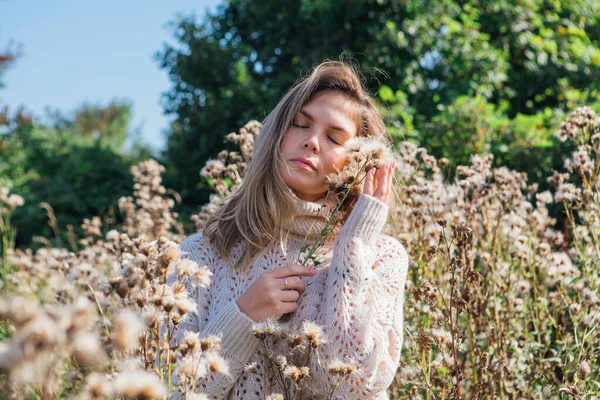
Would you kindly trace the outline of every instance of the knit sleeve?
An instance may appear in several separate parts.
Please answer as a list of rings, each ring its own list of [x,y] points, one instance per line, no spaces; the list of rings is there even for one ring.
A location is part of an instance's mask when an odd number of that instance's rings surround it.
[[[187,332],[199,333],[199,337],[217,336],[221,337],[221,347],[219,353],[227,363],[229,374],[214,373],[199,382],[199,392],[208,395],[212,399],[221,399],[226,397],[243,371],[244,367],[248,362],[254,353],[259,341],[253,336],[251,328],[253,321],[240,311],[235,301],[228,302],[211,313],[210,308],[213,283],[207,288],[200,286],[188,287],[191,297],[197,299],[197,310],[187,314],[175,329],[173,339],[175,343],[180,343]],[[200,233],[189,237],[180,246],[183,256],[195,261],[201,266],[207,266],[214,274],[216,259],[209,245],[204,242]],[[177,398],[178,394],[174,394],[173,398]]]
[[[332,261],[328,274],[326,289],[318,322],[323,328],[328,342],[322,346],[321,357],[325,367],[334,359],[358,366],[357,372],[346,379],[334,393],[334,399],[371,399],[380,397],[392,383],[399,362],[403,339],[403,311],[404,289],[408,266],[408,258],[405,249],[397,240],[379,234],[387,220],[388,206],[371,195],[362,194],[336,239]],[[327,371],[315,375],[319,386],[329,385],[330,376]]]

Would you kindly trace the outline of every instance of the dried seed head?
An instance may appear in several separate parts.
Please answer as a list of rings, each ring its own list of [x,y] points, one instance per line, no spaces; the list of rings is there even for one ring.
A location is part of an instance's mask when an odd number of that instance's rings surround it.
[[[209,373],[209,369],[208,364],[200,352],[191,353],[185,357],[179,362],[177,367],[174,373],[181,378],[186,377],[193,379],[203,378],[207,377]]]
[[[430,246],[427,252],[429,256],[432,256],[436,254],[438,249],[436,246]]]
[[[215,352],[209,352],[205,354],[206,360],[210,371],[226,375],[229,375],[229,369],[227,364],[223,358]]]
[[[196,269],[198,268],[198,264],[193,260],[186,258],[184,258],[177,261],[177,264],[175,270],[181,278],[186,278],[190,276],[195,273]]]
[[[182,345],[186,347],[186,352],[195,352],[199,350],[200,348],[200,338],[198,337],[198,333],[190,332],[186,332],[184,336]]]
[[[209,337],[200,338],[200,342],[201,350],[205,352],[214,351],[218,351],[220,348],[221,342],[221,338],[217,336],[207,336]]]
[[[114,383],[115,394],[121,394],[127,399],[151,400],[165,396],[167,393],[167,389],[156,374],[143,371],[121,372],[115,380]]]
[[[0,320],[7,319],[13,321],[17,327],[20,327],[34,318],[40,311],[39,307],[37,302],[21,297],[9,297],[0,299]]]
[[[158,258],[157,263],[157,267],[162,271],[168,271],[172,264],[174,262],[179,259],[180,255],[180,251],[178,247],[171,247],[162,253]]]
[[[148,328],[152,329],[156,327],[162,317],[161,313],[158,310],[151,306],[151,307],[146,310],[143,315],[143,318]]]
[[[177,298],[175,304],[178,311],[180,315],[184,315],[191,311],[196,311],[197,307],[196,303],[191,299],[187,297],[179,297],[181,298]]]
[[[208,266],[204,266],[196,269],[193,275],[194,280],[192,283],[192,285],[196,284],[202,287],[206,288],[210,287],[211,278],[213,274],[213,272],[209,270]]]
[[[138,338],[142,333],[146,326],[142,319],[138,314],[126,309],[119,313],[115,319],[113,326],[113,342],[118,349],[122,351],[127,351],[135,346]]]
[[[118,294],[121,298],[125,298],[128,294],[130,292],[130,288],[126,280],[120,280],[118,284],[117,283],[117,288],[116,290]]]
[[[577,377],[580,379],[585,381],[587,377],[591,374],[591,368],[589,364],[586,360],[582,360],[579,365],[577,371]]]
[[[119,239],[119,233],[115,230],[113,229],[108,232],[105,237],[107,241],[118,241]]]
[[[76,334],[72,344],[73,354],[76,361],[83,366],[89,366],[102,363],[107,359],[106,355],[99,342],[97,335],[90,332]]]
[[[112,382],[105,377],[95,372],[91,372],[86,378],[86,389],[91,393],[93,397],[107,397],[113,395],[113,387]]]
[[[354,365],[349,363],[344,363],[339,360],[334,360],[329,364],[328,369],[331,374],[340,376],[342,377],[347,376],[356,372],[358,368]]]
[[[481,355],[480,359],[479,368],[482,370],[484,370],[488,368],[489,364],[489,354],[486,352],[485,352]]]
[[[248,364],[244,367],[245,372],[252,373],[258,373],[257,363],[255,362]]]
[[[171,295],[167,295],[162,297],[160,303],[163,308],[166,312],[171,312],[175,305],[175,297]]]
[[[274,361],[277,366],[283,371],[288,365],[288,361],[286,357],[282,355],[279,355],[275,357]]]
[[[257,323],[252,324],[252,331],[255,337],[261,340],[263,340],[268,337],[274,336],[282,330],[278,322],[274,318],[269,318],[263,322]]]
[[[309,376],[309,368],[305,366],[301,367],[297,367],[292,365],[288,365],[283,371],[284,376],[290,379],[298,386],[303,380],[305,378]]]
[[[304,336],[302,335],[296,334],[292,334],[288,339],[288,343],[290,348],[293,349],[303,345],[304,341]]]
[[[302,330],[308,342],[312,348],[316,348],[325,343],[324,333],[323,332],[322,327],[312,322],[308,321],[303,322]]]

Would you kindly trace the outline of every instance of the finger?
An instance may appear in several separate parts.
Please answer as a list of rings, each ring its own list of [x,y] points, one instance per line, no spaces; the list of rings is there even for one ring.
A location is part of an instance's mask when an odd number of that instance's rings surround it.
[[[364,184],[363,192],[369,195],[373,195],[373,186],[374,180],[375,168],[371,168],[367,173]]]
[[[301,294],[298,291],[294,290],[285,290],[280,293],[280,300],[283,302],[296,302]]]
[[[297,276],[289,276],[291,277],[286,277],[286,278],[288,282],[288,289],[298,291],[299,293],[303,293],[305,289],[305,285],[303,281]],[[278,279],[279,286],[281,290],[285,290],[285,283],[282,279]]]
[[[388,198],[391,192],[392,193],[394,181],[395,171],[396,162],[394,161],[390,167],[390,170],[388,180]]]
[[[312,269],[311,267],[299,265],[290,264],[282,267],[277,268],[269,272],[273,278],[280,279],[285,277],[296,276],[313,276],[316,274],[316,270]]]
[[[387,202],[389,195],[391,186],[392,170],[392,165],[391,163],[386,166],[386,171],[384,179],[382,180],[381,187],[382,193],[381,197],[382,201],[387,203]]]
[[[279,309],[282,314],[285,314],[296,311],[297,307],[297,303],[295,302],[282,302],[281,304],[280,302],[280,307]]]
[[[378,186],[374,196],[375,197],[379,199],[383,200],[384,197],[387,196],[387,182],[389,174],[389,165],[387,164],[380,169],[380,175],[378,178]]]

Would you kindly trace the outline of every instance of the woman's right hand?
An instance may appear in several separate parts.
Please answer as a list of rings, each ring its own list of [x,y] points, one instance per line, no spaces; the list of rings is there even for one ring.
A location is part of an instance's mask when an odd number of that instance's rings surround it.
[[[294,264],[277,268],[261,275],[240,297],[236,302],[240,310],[255,322],[262,322],[271,317],[278,319],[285,314],[295,311],[297,307],[297,301],[300,295],[304,292],[305,288],[304,282],[300,278],[300,276],[314,276],[317,272],[313,268]],[[288,283],[288,288],[286,291],[284,277]]]

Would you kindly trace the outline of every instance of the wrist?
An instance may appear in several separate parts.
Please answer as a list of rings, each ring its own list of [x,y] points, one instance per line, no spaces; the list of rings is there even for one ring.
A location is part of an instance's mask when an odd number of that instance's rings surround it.
[[[250,311],[251,310],[248,310],[246,306],[248,304],[242,299],[243,295],[242,297],[238,298],[235,302],[239,311],[246,317],[253,321],[253,322],[257,322]]]
[[[235,301],[235,302],[237,306],[241,313],[246,314],[244,315],[248,316],[248,314],[245,309],[244,303],[240,301],[241,299],[241,297]]]
[[[340,235],[350,238],[357,238],[361,239],[367,244],[374,245],[387,220],[389,207],[383,202],[373,196],[363,193],[360,196],[342,229]]]

